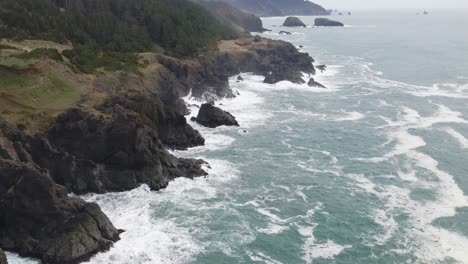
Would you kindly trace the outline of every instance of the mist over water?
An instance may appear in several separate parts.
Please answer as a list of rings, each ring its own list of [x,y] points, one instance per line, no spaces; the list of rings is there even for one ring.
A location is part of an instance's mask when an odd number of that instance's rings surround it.
[[[449,11],[422,16],[410,11],[392,12],[361,11],[348,17],[334,17],[348,25],[343,28],[281,28],[284,18],[264,18],[265,27],[274,30],[261,35],[291,42],[316,59],[316,64],[326,64],[328,70],[313,77],[330,89],[322,89],[282,82],[275,85],[262,84],[263,77],[243,73],[244,82],[236,82],[235,76],[231,80],[232,88],[241,94],[237,98],[221,100],[221,107],[235,115],[242,127],[209,129],[192,124],[206,139],[207,145],[174,155],[202,158],[210,162],[209,177],[194,180],[178,179],[161,192],[152,192],[145,186],[128,192],[85,196],[85,200],[97,202],[117,227],[127,230],[109,252],[99,254],[88,263],[319,263],[468,263],[468,84],[468,35],[466,31],[468,13]],[[293,35],[285,36],[277,34],[281,30],[291,31]],[[305,24],[313,24],[313,17],[303,17]],[[10,263],[30,263],[24,260],[14,260]]]

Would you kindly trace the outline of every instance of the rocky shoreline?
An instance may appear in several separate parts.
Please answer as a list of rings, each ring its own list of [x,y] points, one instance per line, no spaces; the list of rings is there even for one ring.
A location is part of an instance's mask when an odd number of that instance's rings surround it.
[[[109,249],[123,230],[117,230],[97,205],[69,195],[69,191],[75,194],[118,192],[133,189],[146,183],[153,191],[165,188],[171,180],[180,177],[193,178],[208,175],[202,168],[208,164],[202,160],[177,158],[169,153],[170,149],[182,150],[204,144],[204,138],[187,123],[185,116],[189,111],[182,98],[188,94],[205,101],[235,96],[228,83],[228,77],[245,71],[265,76],[265,83],[274,83],[285,80],[303,84],[302,73],[315,74],[313,59],[307,54],[301,53],[290,43],[254,37],[246,37],[241,39],[220,42],[218,50],[206,52],[193,59],[179,59],[160,54],[141,54],[147,65],[141,75],[109,76],[94,76],[91,81],[93,90],[106,95],[104,100],[91,108],[79,105],[60,114],[46,133],[31,134],[4,120],[0,121],[0,211],[0,248],[40,259],[45,263],[80,263],[98,252]],[[220,125],[231,124],[236,125],[235,118],[219,111],[228,118],[215,123]]]

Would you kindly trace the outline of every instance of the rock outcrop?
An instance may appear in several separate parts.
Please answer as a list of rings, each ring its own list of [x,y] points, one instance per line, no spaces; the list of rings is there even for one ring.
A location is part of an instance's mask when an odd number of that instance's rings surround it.
[[[287,17],[283,24],[283,26],[288,27],[306,27],[306,25],[297,17]]]
[[[326,71],[327,67],[326,65],[318,65],[316,66],[314,67],[322,72]]]
[[[0,264],[8,264],[6,256],[2,249],[0,247]]]
[[[280,31],[279,34],[282,35],[290,35],[293,33],[286,31]]]
[[[178,177],[192,178],[207,175],[203,168],[206,164],[203,160],[177,158],[169,153],[168,149],[184,149],[205,144],[203,137],[188,124],[184,116],[189,112],[181,97],[189,95],[213,101],[221,97],[231,97],[235,95],[229,86],[228,77],[248,71],[265,76],[265,82],[273,83],[284,80],[303,84],[302,72],[314,74],[313,60],[308,54],[298,52],[294,46],[286,42],[260,38],[246,37],[241,39],[220,42],[218,50],[203,52],[198,57],[189,59],[174,58],[161,54],[140,54],[147,67],[141,69],[141,74],[105,74],[93,76],[83,75],[77,76],[71,70],[66,72],[66,76],[75,78],[94,93],[86,96],[100,95],[92,105],[81,102],[58,116],[51,126],[40,133],[30,134],[0,119],[0,248],[41,259],[46,263],[75,263],[88,258],[97,252],[108,249],[118,238],[119,233],[95,203],[87,203],[79,198],[68,196],[68,192],[79,194],[130,190],[146,183],[153,190],[164,188],[172,180]],[[238,125],[233,116],[219,109],[205,105],[201,108],[210,108],[206,115],[196,119],[211,127],[221,125]]]
[[[343,27],[344,25],[343,23],[336,21],[331,20],[326,18],[316,18],[315,21],[315,26],[326,27]]]
[[[326,88],[325,86],[320,83],[315,81],[314,78],[310,78],[309,83],[308,81],[308,86],[310,87],[325,88]]]
[[[315,61],[306,53],[301,53],[291,44],[287,42],[278,40],[261,39],[261,41],[256,42],[251,38],[245,38],[234,41],[223,41],[219,46],[221,54],[216,59],[216,64],[218,68],[228,76],[236,75],[242,72],[252,72],[258,75],[265,76],[264,83],[276,83],[282,81],[289,81],[300,84],[305,83],[302,77],[302,72],[306,73],[315,74],[315,67],[311,64]]]
[[[233,116],[228,112],[221,109],[210,104],[207,103],[202,105],[197,116],[194,120],[195,121],[200,124],[207,127],[214,128],[221,126],[239,126],[239,125],[234,116]]]
[[[85,260],[97,252],[109,249],[112,244],[119,239],[119,232],[102,212],[97,204],[88,203],[77,197],[69,197],[66,188],[55,183],[46,170],[40,168],[31,162],[24,162],[32,159],[31,155],[26,151],[20,141],[27,137],[14,127],[1,121],[0,128],[0,136],[1,140],[0,149],[0,247],[20,253],[20,255],[40,258],[44,263],[75,263]]]
[[[182,176],[190,178],[207,175],[201,168],[203,161],[194,162],[184,159],[179,159],[169,154],[158,136],[157,131],[147,124],[141,115],[117,104],[108,112],[112,115],[106,118],[78,109],[72,109],[59,116],[54,126],[49,130],[48,139],[57,150],[50,149],[51,157],[45,159],[37,158],[39,164],[43,167],[49,169],[56,182],[64,185],[75,193],[85,193],[89,192],[100,193],[129,190],[137,187],[143,183],[149,185],[152,190],[158,190],[166,187],[171,179]],[[72,156],[65,159],[62,166],[58,166],[53,156],[57,156],[57,153],[66,153]]]

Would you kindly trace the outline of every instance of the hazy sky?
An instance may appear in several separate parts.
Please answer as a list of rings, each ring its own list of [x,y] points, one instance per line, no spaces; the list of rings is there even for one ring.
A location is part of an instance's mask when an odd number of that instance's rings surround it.
[[[440,8],[468,8],[468,0],[313,0],[311,1],[322,5],[326,8],[349,8],[347,9],[356,8],[354,9],[361,8],[417,8],[421,9]]]

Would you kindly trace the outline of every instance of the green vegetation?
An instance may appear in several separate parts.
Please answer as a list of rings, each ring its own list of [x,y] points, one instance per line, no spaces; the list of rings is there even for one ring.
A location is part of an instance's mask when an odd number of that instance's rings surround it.
[[[137,73],[140,65],[138,61],[138,56],[132,53],[114,52],[105,52],[99,49],[95,43],[91,43],[86,45],[80,45],[71,50],[67,50],[63,52],[64,56],[68,58],[72,64],[78,68],[81,72],[90,74],[101,68],[107,71],[121,71]]]
[[[207,11],[195,3],[186,0],[74,0],[0,0],[0,26],[0,38],[14,38],[19,39],[32,38],[50,40],[63,43],[68,39],[76,44],[86,44],[93,41],[101,48],[108,51],[131,52],[151,51],[156,44],[171,54],[182,56],[190,56],[202,49],[211,47],[220,39],[233,38],[236,34],[235,30],[222,24]]]
[[[29,60],[22,59],[12,56],[0,56],[0,64],[1,66],[5,66],[12,69],[19,70],[25,70],[33,68],[36,64],[40,62],[39,60],[35,59],[27,59]],[[4,77],[0,72],[0,79]]]
[[[17,50],[17,48],[16,47],[8,46],[9,45],[0,44],[0,50],[5,49],[13,50]]]
[[[27,53],[24,53],[16,55],[14,57],[26,60],[34,59],[49,58],[59,62],[63,61],[63,59],[60,53],[55,49],[42,48],[38,48],[31,51]]]
[[[45,130],[51,123],[57,115],[76,104],[80,100],[81,96],[80,90],[70,82],[50,72],[36,75],[24,74],[9,71],[8,69],[0,68],[0,113],[2,117],[11,122],[25,127],[27,130],[36,132]]]

